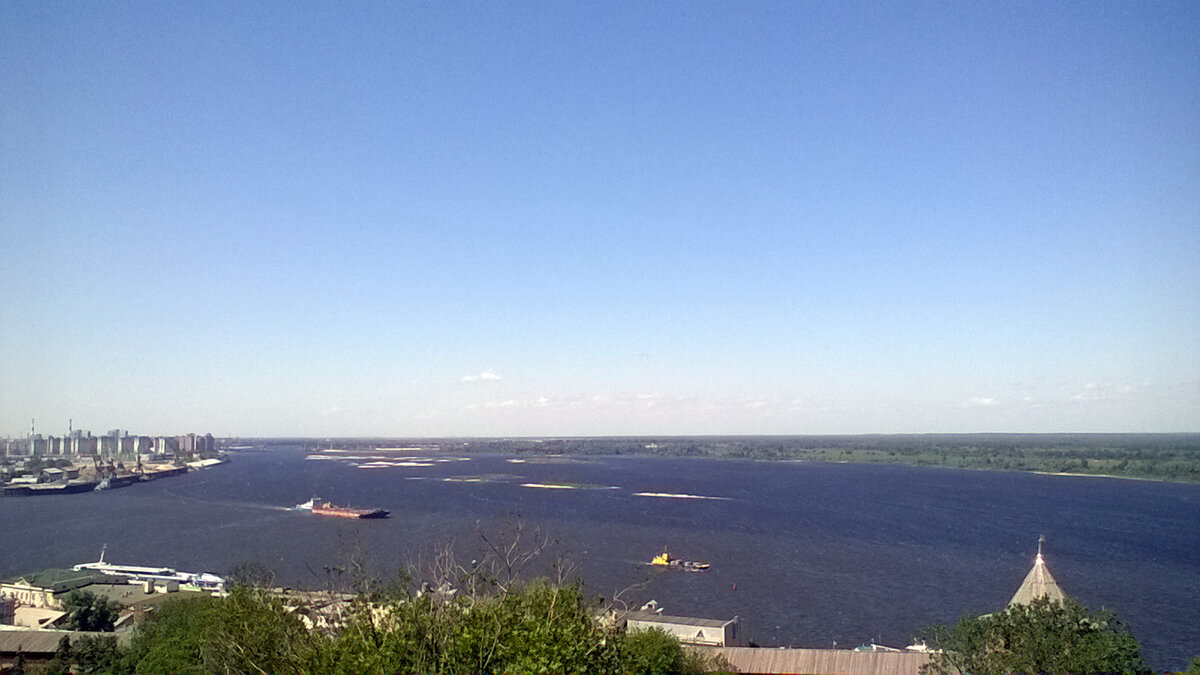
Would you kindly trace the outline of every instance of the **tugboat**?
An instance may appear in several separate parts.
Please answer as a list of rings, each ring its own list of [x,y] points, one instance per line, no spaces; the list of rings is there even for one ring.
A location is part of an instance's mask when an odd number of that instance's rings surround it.
[[[315,497],[304,503],[298,504],[295,508],[299,510],[307,510],[317,515],[362,519],[375,518],[385,518],[389,514],[388,510],[356,508],[336,506],[327,501]]]
[[[652,566],[671,567],[696,572],[708,570],[711,565],[707,562],[684,561],[672,558],[665,549],[662,553],[654,557],[649,564]]]

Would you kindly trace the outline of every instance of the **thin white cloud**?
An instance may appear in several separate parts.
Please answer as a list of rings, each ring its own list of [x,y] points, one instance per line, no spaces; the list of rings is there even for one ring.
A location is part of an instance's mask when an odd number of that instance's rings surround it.
[[[1150,382],[1144,380],[1139,382],[1125,382],[1121,383],[1109,381],[1097,382],[1088,382],[1083,385],[1082,390],[1070,396],[1070,400],[1078,402],[1083,401],[1093,401],[1104,400],[1108,401],[1131,396],[1144,395],[1150,392]]]
[[[465,383],[486,382],[491,382],[503,380],[502,376],[495,372],[490,370],[486,370],[478,374],[470,375],[466,375],[461,378],[461,382]]]
[[[964,407],[987,407],[994,406],[998,403],[994,398],[988,397],[973,397],[964,403]]]

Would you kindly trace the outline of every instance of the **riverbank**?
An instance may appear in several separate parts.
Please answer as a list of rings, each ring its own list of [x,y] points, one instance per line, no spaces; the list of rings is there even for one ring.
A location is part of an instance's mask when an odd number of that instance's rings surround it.
[[[503,454],[516,457],[511,462],[576,462],[599,456],[625,456],[694,457],[772,461],[809,461],[866,464],[895,464],[920,467],[942,467],[1152,480],[1200,484],[1200,433],[1163,433],[1155,434],[1083,433],[1033,434],[983,433],[979,434],[877,434],[855,435],[733,436],[528,437],[508,438],[373,438],[313,439],[253,439],[256,447],[299,445],[317,448],[336,447],[346,452],[381,452],[401,447],[407,452],[444,452],[466,454]],[[247,443],[251,439],[237,439],[237,443]]]
[[[145,464],[140,471],[132,472],[119,469],[109,469],[100,465],[87,466],[71,464],[40,470],[37,475],[27,475],[0,485],[0,497],[15,497],[51,496],[92,492],[127,487],[134,484],[180,475],[188,472],[207,469],[227,462],[227,456],[193,461],[180,466],[167,463]],[[30,478],[44,482],[30,482]]]

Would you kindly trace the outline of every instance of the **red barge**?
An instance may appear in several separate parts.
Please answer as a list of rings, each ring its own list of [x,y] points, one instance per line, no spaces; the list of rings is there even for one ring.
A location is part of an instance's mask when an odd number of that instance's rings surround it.
[[[390,513],[386,510],[376,509],[356,508],[337,506],[325,500],[314,497],[307,502],[297,505],[297,509],[310,511],[317,515],[362,519],[373,518],[384,518]]]

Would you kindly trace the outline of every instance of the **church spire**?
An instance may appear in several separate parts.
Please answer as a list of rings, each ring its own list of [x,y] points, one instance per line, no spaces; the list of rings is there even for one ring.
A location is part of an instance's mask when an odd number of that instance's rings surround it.
[[[1027,604],[1037,598],[1044,597],[1060,602],[1066,598],[1065,594],[1047,569],[1042,554],[1042,545],[1045,540],[1044,534],[1038,540],[1038,552],[1032,568],[1010,601],[1008,605]]]

